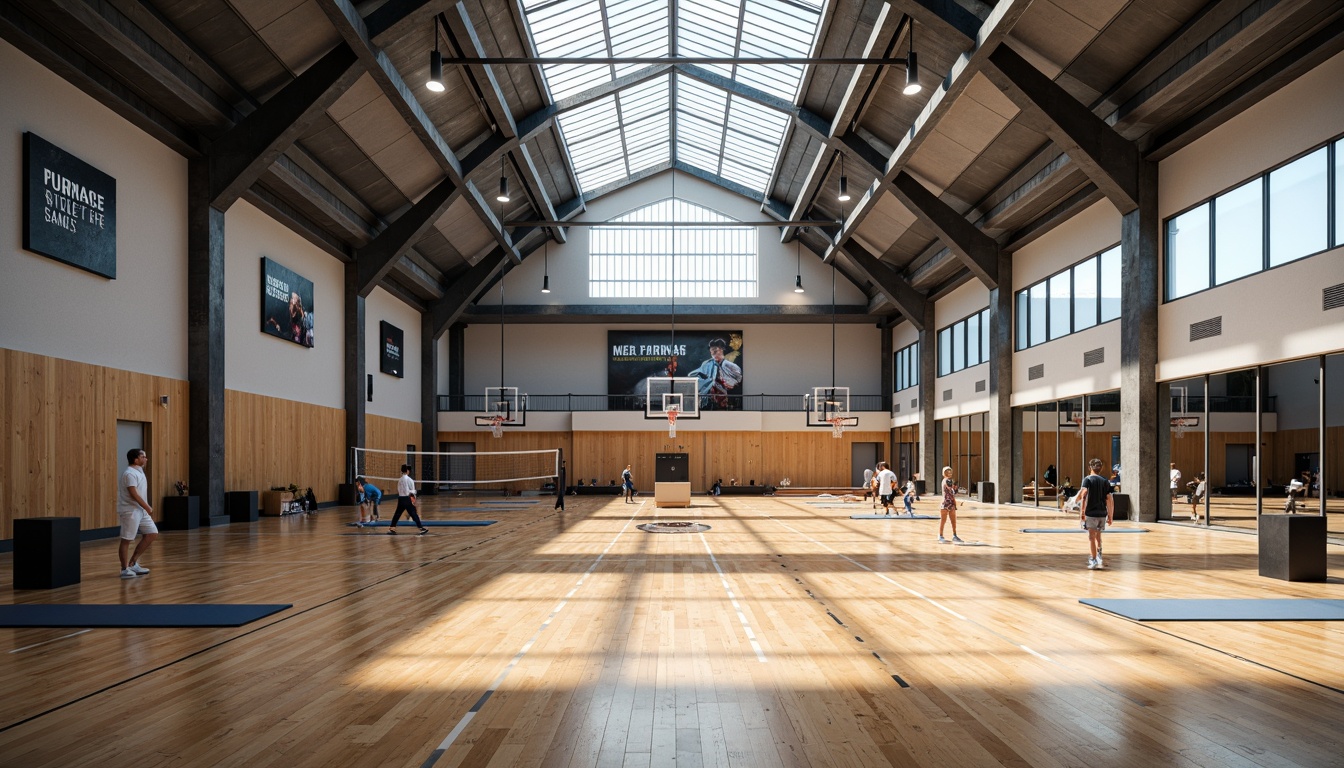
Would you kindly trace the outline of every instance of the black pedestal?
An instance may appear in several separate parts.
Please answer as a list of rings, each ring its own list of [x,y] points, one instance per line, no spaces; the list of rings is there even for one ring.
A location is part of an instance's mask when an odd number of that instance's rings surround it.
[[[995,485],[993,482],[981,481],[978,484],[978,498],[981,503],[995,503]]]
[[[921,479],[922,480],[915,480],[915,492],[917,496],[922,496],[927,495],[927,488],[926,481]]]
[[[166,530],[183,530],[194,529],[199,526],[199,497],[195,496],[175,496],[162,499],[160,528]]]
[[[256,522],[259,518],[259,491],[230,491],[225,493],[225,509],[230,521],[236,523]]]
[[[1126,494],[1112,494],[1113,504],[1113,520],[1130,520],[1132,510],[1130,497]]]
[[[1327,518],[1317,515],[1266,514],[1259,517],[1259,572],[1261,576],[1291,581],[1325,581],[1327,576],[1326,549]]]
[[[338,485],[338,504],[341,506],[354,506],[357,502],[357,487],[353,484],[343,483]]]
[[[41,517],[14,519],[13,589],[49,589],[79,583],[81,579],[79,549],[80,518],[76,517]]]

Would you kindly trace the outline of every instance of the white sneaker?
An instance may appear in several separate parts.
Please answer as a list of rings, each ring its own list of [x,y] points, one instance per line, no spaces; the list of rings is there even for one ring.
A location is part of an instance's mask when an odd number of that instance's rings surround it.
[[[952,538],[952,542],[955,543],[965,543],[958,536],[954,534]]]
[[[938,543],[945,544],[949,543],[947,539],[940,535],[938,538]]]
[[[137,563],[132,563],[128,569],[132,571],[137,575],[144,575],[150,573],[150,569],[144,567]]]
[[[1103,560],[1099,555],[1095,561],[1095,565],[1096,569],[1104,569],[1104,564]]]
[[[1095,570],[1098,566],[1097,561],[1093,558],[1089,558],[1087,562],[1087,568],[1090,570]]]
[[[123,579],[133,579],[139,576],[135,571],[128,567],[120,571],[120,577]]]

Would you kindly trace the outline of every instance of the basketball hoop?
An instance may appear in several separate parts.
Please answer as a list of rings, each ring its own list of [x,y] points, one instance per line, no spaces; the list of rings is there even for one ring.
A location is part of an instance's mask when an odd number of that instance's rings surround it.
[[[1079,437],[1084,437],[1084,421],[1082,416],[1073,416],[1072,419],[1077,433]]]
[[[668,431],[669,437],[676,437],[676,424],[679,413],[679,408],[673,406],[667,408],[665,413],[668,423]]]
[[[1186,431],[1186,427],[1184,419],[1177,418],[1172,420],[1173,424],[1172,431],[1174,436],[1178,439],[1183,438]]]
[[[832,437],[838,439],[843,438],[845,418],[840,416],[836,416],[826,420],[831,424],[832,430]]]
[[[503,432],[503,425],[505,418],[501,415],[495,415],[490,418],[489,427],[494,438],[502,438]]]

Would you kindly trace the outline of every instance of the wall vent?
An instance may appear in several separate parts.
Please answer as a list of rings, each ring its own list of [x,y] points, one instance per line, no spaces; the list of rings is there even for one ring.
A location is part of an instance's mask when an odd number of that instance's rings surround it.
[[[900,403],[895,403],[894,406],[894,411],[892,412],[898,413],[901,411],[901,407]]]
[[[918,400],[919,399],[915,398],[910,401],[910,407],[915,408],[919,407],[918,406]]]
[[[975,391],[977,393],[986,391],[987,384],[986,380],[978,380],[975,385]]]
[[[1028,368],[1028,380],[1036,380],[1044,377],[1044,364],[1039,364]]]
[[[1210,319],[1193,323],[1189,327],[1189,340],[1192,342],[1204,339],[1220,336],[1222,332],[1222,316],[1218,316]]]
[[[944,401],[948,401],[952,400],[953,390],[949,389],[943,391],[942,400]]]
[[[1324,288],[1323,291],[1323,310],[1329,310],[1344,307],[1344,283]]]
[[[1103,363],[1105,359],[1104,351],[1104,347],[1085,352],[1083,356],[1083,366],[1088,367]]]

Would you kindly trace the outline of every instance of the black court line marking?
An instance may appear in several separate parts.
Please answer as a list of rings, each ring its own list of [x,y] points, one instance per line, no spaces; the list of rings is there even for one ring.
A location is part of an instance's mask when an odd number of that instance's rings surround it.
[[[419,563],[400,572],[301,610],[288,613],[277,620],[215,643],[122,680],[114,682],[96,690],[9,724],[0,727],[2,733],[155,673],[187,660],[214,650],[240,639],[302,616],[308,613],[327,606],[439,562],[446,560],[494,540],[504,537],[510,533],[542,522],[555,514],[553,513],[528,522],[432,560]]]
[[[628,529],[631,523],[639,516],[646,502],[642,501],[621,529],[587,570],[543,622],[537,631],[514,656],[477,701],[463,716],[456,725],[443,740],[431,753],[422,764],[422,768],[432,768],[468,725],[479,711],[500,687],[510,673],[530,650],[558,614],[568,603],[570,598],[584,585],[585,581],[596,569],[614,544]]]

